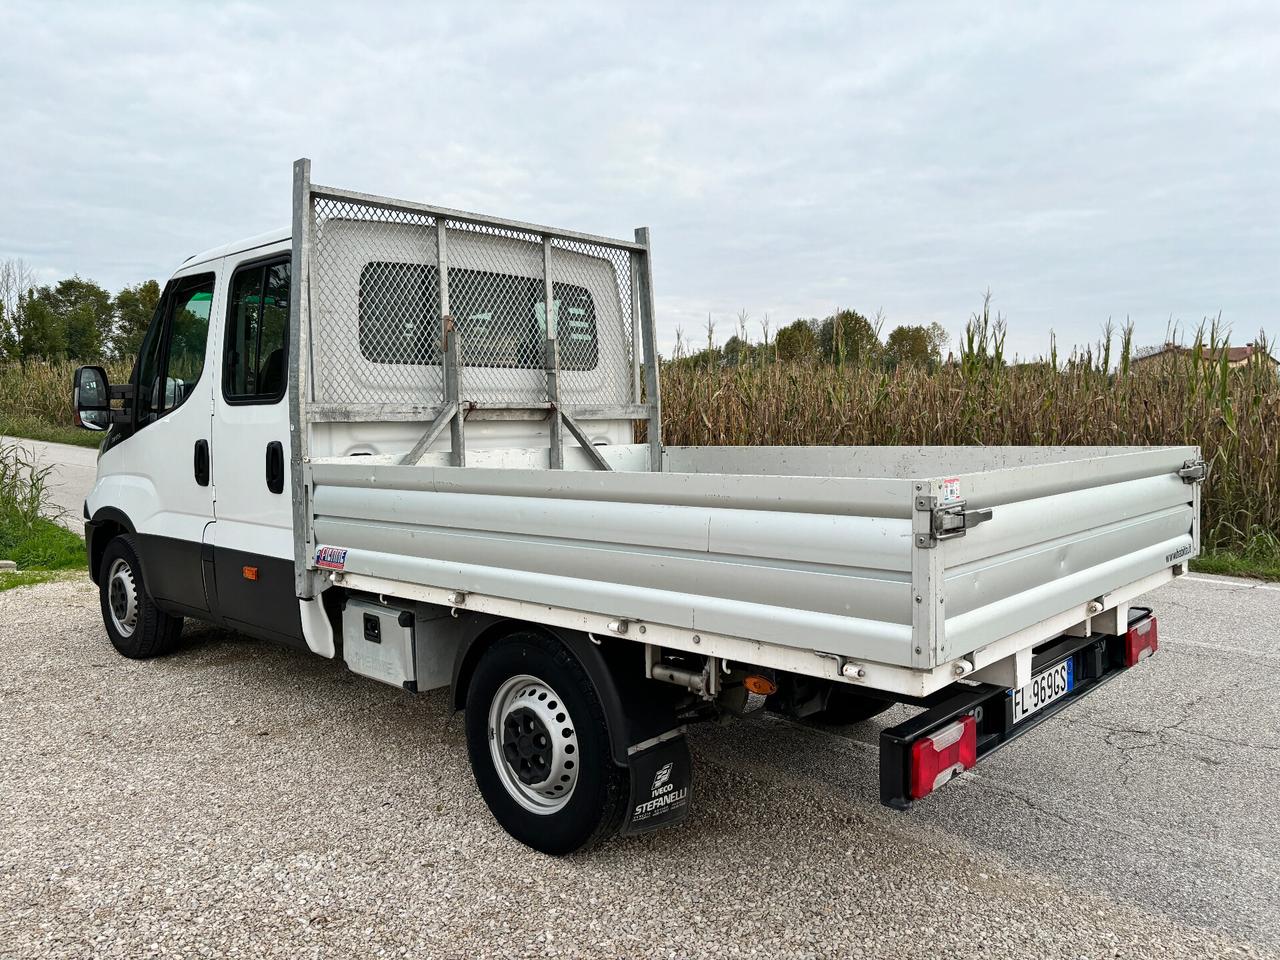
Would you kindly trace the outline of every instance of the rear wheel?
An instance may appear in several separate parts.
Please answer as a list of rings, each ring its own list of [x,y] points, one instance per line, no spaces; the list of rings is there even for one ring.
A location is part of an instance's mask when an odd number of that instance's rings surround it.
[[[483,655],[471,679],[467,697],[466,724],[469,755],[479,790],[496,819],[514,838],[546,854],[563,855],[611,837],[620,826],[625,807],[626,787],[625,771],[613,762],[604,713],[594,686],[582,666],[559,640],[533,631],[513,634],[494,643]]]
[[[175,644],[182,628],[183,618],[170,616],[157,608],[146,590],[133,536],[123,535],[110,540],[103,554],[100,577],[100,601],[103,619],[111,643],[119,653],[132,659],[145,659],[167,653]]]

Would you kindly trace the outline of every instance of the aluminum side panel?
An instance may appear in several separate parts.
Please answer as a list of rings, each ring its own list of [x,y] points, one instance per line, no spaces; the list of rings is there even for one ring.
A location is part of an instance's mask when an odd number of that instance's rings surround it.
[[[1192,555],[1192,536],[1198,521],[1195,505],[1196,488],[1179,480],[1175,472],[1188,457],[1180,451],[1164,458],[1144,458],[1159,474],[1122,479],[1125,471],[1110,474],[1113,482],[1023,499],[1015,476],[987,477],[969,504],[991,505],[994,516],[961,537],[938,544],[943,565],[942,592],[946,612],[936,654],[939,662],[958,657],[1072,607],[1101,598],[1119,584],[1133,581],[1170,567]],[[1064,465],[1063,485],[1071,479],[1072,465]],[[1033,483],[1031,489],[1044,489],[1043,484]]]
[[[1189,533],[1085,569],[1071,575],[1041,583],[1035,587],[997,600],[958,616],[948,617],[939,659],[943,661],[963,655],[1036,623],[1055,612],[1105,595],[1113,589],[1169,567],[1168,557],[1190,546],[1191,538]]]
[[[487,567],[374,551],[350,550],[346,566],[351,572],[427,585],[447,583],[454,589],[586,612],[608,611],[607,615],[797,647],[871,659],[885,664],[905,664],[910,635],[909,626],[864,618],[836,616],[805,610],[734,600],[704,594],[637,587],[613,580],[586,580],[505,567]]]
[[[670,625],[897,663],[908,663],[911,607],[909,520],[558,499],[318,486],[314,493],[316,542],[346,548],[348,571]]]
[[[311,466],[316,486],[348,486],[363,489],[410,489],[440,492],[592,500],[623,503],[700,506],[737,509],[909,519],[911,515],[911,480],[901,478],[738,476],[631,472],[618,468],[611,472],[562,471],[465,467],[408,466],[368,463],[356,459],[342,463],[316,463]]]

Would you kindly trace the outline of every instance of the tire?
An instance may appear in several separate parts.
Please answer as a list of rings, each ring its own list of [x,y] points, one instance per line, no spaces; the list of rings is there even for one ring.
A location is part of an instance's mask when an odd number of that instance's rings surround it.
[[[468,687],[465,721],[469,755],[478,788],[498,823],[514,838],[538,851],[559,857],[613,837],[621,825],[628,793],[627,772],[613,761],[605,716],[595,687],[578,660],[559,640],[540,632],[522,631],[497,640],[480,658]]]
[[[824,725],[846,725],[863,722],[884,713],[893,706],[892,702],[861,694],[844,684],[833,683],[829,689],[826,705],[823,709],[806,717],[805,720]]]
[[[138,558],[135,539],[129,535],[121,535],[112,539],[104,550],[100,575],[100,603],[104,625],[111,643],[120,654],[131,659],[147,659],[167,653],[174,647],[182,629],[183,619],[166,614],[155,605],[146,588]]]

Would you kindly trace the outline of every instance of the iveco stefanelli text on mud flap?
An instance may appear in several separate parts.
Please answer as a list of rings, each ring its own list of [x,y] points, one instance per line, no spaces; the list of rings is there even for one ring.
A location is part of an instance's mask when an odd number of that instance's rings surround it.
[[[105,635],[122,655],[145,659],[172,650],[186,619],[205,621],[332,659],[407,696],[445,689],[463,717],[475,784],[498,823],[520,842],[555,856],[685,820],[693,800],[685,724],[774,712],[815,723],[858,724],[903,703],[920,712],[879,734],[881,802],[902,811],[1158,650],[1157,620],[1137,599],[1183,573],[1200,550],[1200,498],[1207,467],[1197,447],[668,447],[662,441],[661,376],[649,230],[612,238],[314,184],[306,159],[294,163],[292,226],[187,257],[166,285],[126,384],[111,385],[103,368],[80,367],[72,387],[76,424],[103,433],[95,485],[84,505],[89,571],[100,592]]]
[[[690,813],[691,785],[691,765],[687,742],[683,736],[656,743],[630,756],[630,801],[629,812],[621,831],[624,835],[637,834],[682,822]]]

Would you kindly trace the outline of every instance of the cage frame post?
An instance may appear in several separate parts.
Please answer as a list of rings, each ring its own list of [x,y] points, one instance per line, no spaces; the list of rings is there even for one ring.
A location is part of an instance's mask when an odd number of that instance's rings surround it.
[[[563,438],[563,421],[560,408],[559,384],[560,358],[557,312],[553,295],[552,253],[553,247],[552,237],[544,232],[542,236],[544,315],[545,328],[544,359],[547,397],[550,405],[549,422],[549,467],[556,470],[563,469],[564,461]]]
[[[311,370],[309,276],[313,225],[312,206],[311,160],[300,157],[293,165],[289,337],[289,370],[288,396],[291,409],[290,452],[295,588],[296,597],[311,600],[316,594],[314,572],[311,568],[310,519],[309,433],[308,400],[312,385]]]
[[[640,312],[642,333],[643,358],[648,411],[647,438],[650,451],[650,471],[662,473],[663,461],[661,402],[651,264],[651,250],[650,233],[648,227],[638,227],[634,233],[636,243],[641,249],[635,260],[640,262],[633,267],[633,272],[638,278]]]
[[[449,294],[447,239],[447,225],[444,218],[437,217],[435,223],[437,235],[437,264],[439,280],[439,287],[442,354],[444,370],[443,399],[446,405],[451,407],[452,414],[449,420],[451,447],[450,462],[452,466],[465,467],[465,430],[461,396],[462,389],[458,337],[450,307]]]

